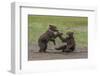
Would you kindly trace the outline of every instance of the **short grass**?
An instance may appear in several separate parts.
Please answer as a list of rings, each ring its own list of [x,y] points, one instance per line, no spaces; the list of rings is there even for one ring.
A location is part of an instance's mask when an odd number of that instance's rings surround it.
[[[43,16],[29,15],[28,18],[28,40],[30,44],[35,43],[38,41],[39,36],[45,32],[48,28],[49,23],[50,24],[54,24],[60,31],[64,33],[64,37],[66,36],[66,32],[71,31],[73,31],[75,34],[74,33],[76,44],[78,47],[87,47],[87,43],[88,45],[87,41],[88,35],[87,36],[88,32],[87,30],[88,22],[88,18],[86,17],[77,17],[65,16],[67,17],[63,16]],[[57,39],[58,41],[60,40],[58,39]]]

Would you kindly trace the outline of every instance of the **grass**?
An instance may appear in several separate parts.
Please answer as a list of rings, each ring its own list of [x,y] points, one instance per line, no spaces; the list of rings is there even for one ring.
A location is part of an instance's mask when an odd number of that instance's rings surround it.
[[[61,16],[43,16],[29,15],[28,18],[28,36],[29,40],[28,40],[30,44],[37,42],[38,39],[40,35],[44,33],[48,28],[49,23],[50,24],[54,24],[60,31],[64,33],[64,38],[66,33],[66,32],[71,31],[72,31],[76,34],[74,34],[76,43],[78,47],[87,47],[87,43],[88,45],[87,41],[88,35],[87,36],[88,31],[87,30],[88,22],[88,18],[86,17],[77,17],[65,16],[67,17]],[[56,40],[59,41],[59,40],[60,39]]]

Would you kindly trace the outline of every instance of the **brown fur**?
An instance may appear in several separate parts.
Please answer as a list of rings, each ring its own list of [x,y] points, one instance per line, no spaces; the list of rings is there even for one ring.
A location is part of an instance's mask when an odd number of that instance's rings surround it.
[[[68,37],[64,38],[61,36],[58,37],[63,41],[61,42],[67,43],[64,45],[60,46],[57,48],[54,49],[58,50],[62,50],[64,52],[71,52],[75,50],[75,41],[73,36],[73,32],[69,32],[67,33]]]
[[[39,37],[38,41],[38,45],[40,49],[39,48],[39,52],[46,52],[47,48],[47,45],[49,41],[52,41],[55,45],[56,43],[55,44],[55,39],[58,35],[58,33],[55,35],[54,31],[55,32],[57,32],[58,32],[58,31],[56,27],[57,26],[51,25],[49,25],[49,29]]]

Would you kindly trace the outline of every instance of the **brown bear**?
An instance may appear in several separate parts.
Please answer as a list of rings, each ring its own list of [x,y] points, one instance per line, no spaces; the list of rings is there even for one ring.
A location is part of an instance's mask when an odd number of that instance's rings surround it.
[[[75,34],[73,32],[69,32],[67,33],[68,37],[64,38],[60,35],[59,38],[63,41],[61,42],[67,43],[63,45],[58,47],[59,48],[54,48],[57,50],[62,50],[64,52],[71,52],[75,50],[75,42],[73,34]]]
[[[53,45],[57,44],[55,43],[55,39],[59,34],[60,36],[60,34],[57,29],[57,27],[53,25],[49,25],[49,29],[39,37],[38,41],[38,45],[40,49],[39,48],[39,52],[46,52],[48,42],[51,41],[55,44]],[[56,31],[56,35],[55,33]]]

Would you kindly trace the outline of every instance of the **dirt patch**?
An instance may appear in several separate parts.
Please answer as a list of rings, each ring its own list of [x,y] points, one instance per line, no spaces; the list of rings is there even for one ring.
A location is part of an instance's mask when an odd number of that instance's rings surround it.
[[[28,59],[29,61],[36,60],[49,60],[62,59],[79,59],[88,58],[88,53],[87,48],[75,48],[77,49],[73,52],[69,53],[61,52],[61,49],[60,51],[54,50],[50,50],[48,49],[46,53],[40,53],[35,51],[35,53],[33,50],[29,50],[28,55]]]

